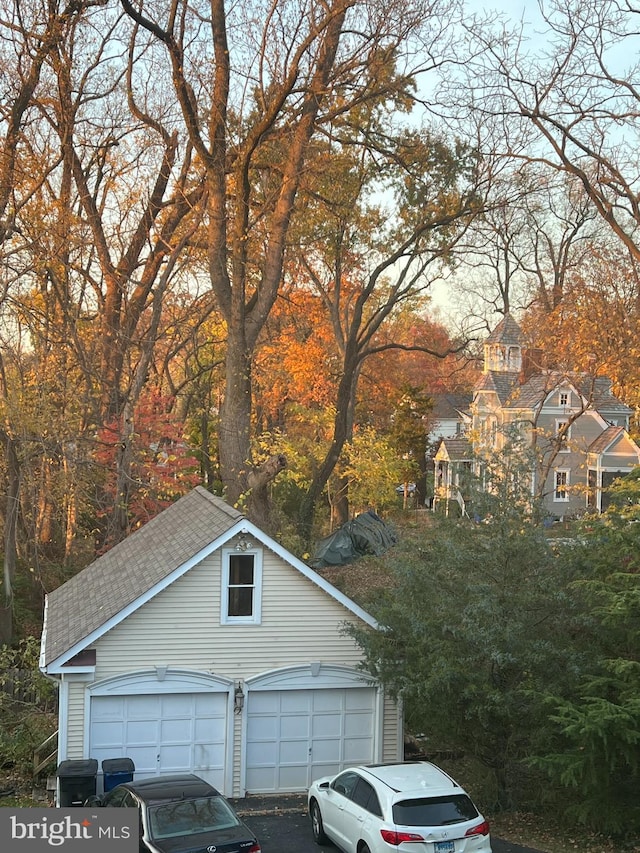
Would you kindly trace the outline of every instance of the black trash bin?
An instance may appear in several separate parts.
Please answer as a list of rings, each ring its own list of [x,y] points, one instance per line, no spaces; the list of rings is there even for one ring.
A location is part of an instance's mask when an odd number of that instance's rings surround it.
[[[98,763],[96,759],[85,759],[81,760],[69,760],[61,762],[56,771],[56,775],[59,779],[60,801],[60,807],[71,807],[82,806],[88,797],[96,794],[96,782]]]
[[[106,759],[102,761],[103,781],[103,785],[105,793],[111,790],[117,785],[123,782],[132,781],[135,769],[134,762],[129,758],[122,758]]]

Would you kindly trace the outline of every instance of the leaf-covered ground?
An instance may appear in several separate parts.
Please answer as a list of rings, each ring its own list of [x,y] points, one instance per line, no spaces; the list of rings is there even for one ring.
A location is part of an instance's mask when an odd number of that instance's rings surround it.
[[[537,816],[518,813],[504,813],[490,818],[492,834],[508,841],[537,849],[546,853],[618,853],[625,851],[639,851],[640,847],[633,844],[623,844],[595,835],[585,830],[569,832],[553,825]]]

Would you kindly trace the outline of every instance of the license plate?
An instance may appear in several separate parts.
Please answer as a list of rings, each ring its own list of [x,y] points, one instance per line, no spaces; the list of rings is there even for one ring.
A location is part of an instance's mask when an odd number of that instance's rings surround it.
[[[434,853],[454,853],[455,849],[453,841],[440,841],[435,843]]]

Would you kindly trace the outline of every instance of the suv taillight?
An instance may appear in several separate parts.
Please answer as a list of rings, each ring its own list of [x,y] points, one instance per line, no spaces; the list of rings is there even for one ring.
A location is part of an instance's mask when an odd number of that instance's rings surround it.
[[[398,846],[404,842],[419,842],[424,841],[424,838],[420,835],[416,833],[400,832],[384,829],[380,829],[381,835],[384,841],[394,846]]]
[[[465,834],[465,836],[486,835],[490,834],[490,827],[489,822],[485,820],[482,823],[470,828]]]
[[[255,843],[247,852],[248,853],[261,853],[261,847],[259,843]]]

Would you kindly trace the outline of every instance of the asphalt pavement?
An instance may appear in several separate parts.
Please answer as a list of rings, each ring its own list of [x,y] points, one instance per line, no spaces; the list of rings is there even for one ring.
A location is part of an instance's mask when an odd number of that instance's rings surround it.
[[[323,850],[327,853],[339,853],[333,845],[318,845],[314,842],[309,818],[306,811],[306,799],[301,797],[291,797],[272,801],[268,798],[250,798],[233,801],[235,808],[245,821],[255,832],[262,846],[262,853],[318,853]],[[492,837],[492,845],[493,853],[542,853],[537,850]]]

